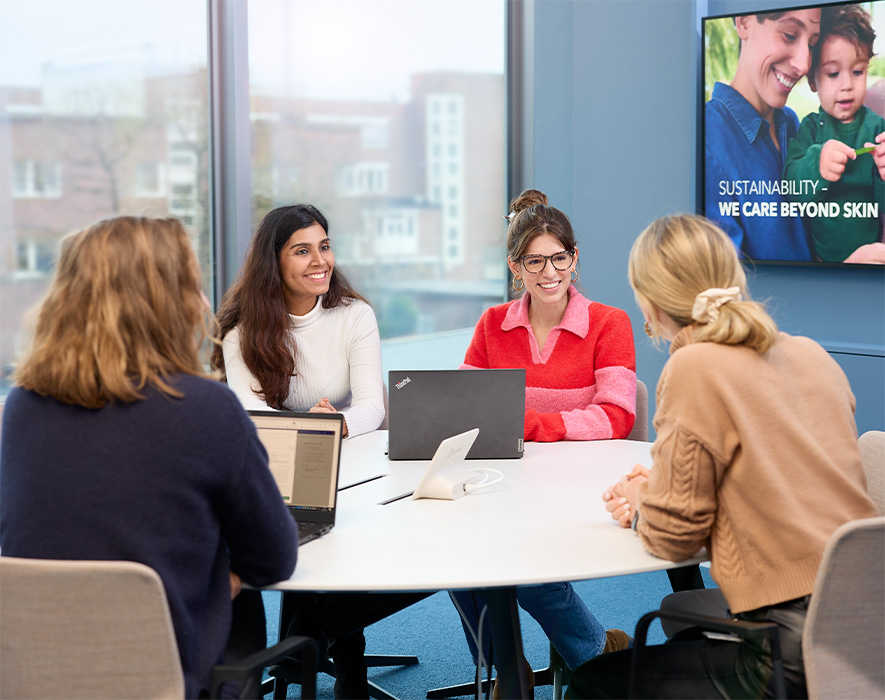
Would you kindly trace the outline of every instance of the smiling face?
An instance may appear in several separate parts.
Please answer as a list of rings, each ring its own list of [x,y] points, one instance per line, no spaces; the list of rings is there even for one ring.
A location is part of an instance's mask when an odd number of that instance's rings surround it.
[[[754,15],[735,17],[735,25],[741,40],[741,51],[736,75],[731,84],[762,116],[770,121],[773,110],[783,108],[793,87],[811,68],[811,49],[817,41],[819,34],[821,9],[815,8],[783,12],[778,18],[765,18],[762,22]]]
[[[532,305],[539,305],[535,308],[551,309],[561,305],[563,313],[567,304],[567,292],[571,279],[571,274],[577,264],[577,248],[574,259],[569,267],[564,270],[557,270],[553,265],[550,260],[546,260],[543,270],[535,275],[527,272],[521,261],[508,260],[509,266],[515,277],[521,278],[524,282],[526,292],[530,295]],[[538,255],[550,256],[564,251],[563,243],[553,235],[545,233],[534,238],[525,249],[523,256]]]
[[[314,308],[318,296],[327,293],[335,261],[328,235],[320,224],[316,223],[307,227],[295,231],[281,249],[278,261],[284,299],[289,313],[295,315],[304,315]]]
[[[862,106],[866,93],[867,73],[869,60],[864,51],[860,53],[852,42],[841,36],[831,35],[826,38],[820,48],[820,63],[813,80],[809,79],[812,88],[818,93],[823,110],[835,119],[846,124],[853,121],[857,112]]]

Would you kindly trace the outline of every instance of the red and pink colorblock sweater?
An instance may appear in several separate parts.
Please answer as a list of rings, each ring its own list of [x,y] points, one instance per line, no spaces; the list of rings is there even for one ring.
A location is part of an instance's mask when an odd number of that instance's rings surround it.
[[[623,439],[631,432],[635,417],[636,373],[632,329],[627,314],[620,309],[589,301],[572,286],[568,289],[569,301],[562,321],[550,332],[542,352],[538,347],[529,319],[530,295],[486,310],[478,322],[464,361],[463,368],[526,368],[526,398],[525,439],[537,441]]]

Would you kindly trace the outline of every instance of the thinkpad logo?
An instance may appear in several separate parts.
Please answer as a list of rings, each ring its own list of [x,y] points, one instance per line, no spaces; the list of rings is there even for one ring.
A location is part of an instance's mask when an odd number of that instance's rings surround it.
[[[407,376],[401,381],[396,383],[395,385],[397,389],[401,389],[402,388],[407,384],[411,382],[411,379]]]

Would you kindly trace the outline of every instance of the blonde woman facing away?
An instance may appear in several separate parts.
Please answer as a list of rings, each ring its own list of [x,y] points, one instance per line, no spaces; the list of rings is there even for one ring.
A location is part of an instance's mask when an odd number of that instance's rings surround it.
[[[235,611],[244,599],[258,603],[258,650],[266,645],[263,612],[257,592],[239,593],[240,581],[259,587],[290,577],[296,563],[298,534],[268,467],[267,455],[250,419],[233,393],[224,384],[205,376],[198,350],[208,330],[209,309],[201,290],[198,267],[185,230],[178,220],[120,217],[98,223],[64,239],[57,269],[39,313],[32,349],[21,359],[4,409],[0,488],[3,494],[0,535],[3,556],[52,559],[125,560],[143,563],[158,572],[166,591],[184,675],[186,696],[193,699],[209,688],[211,668],[223,660],[235,660],[224,652]],[[231,647],[249,653],[239,639]]]
[[[736,250],[727,235],[706,219],[685,215],[656,220],[637,238],[630,255],[629,278],[651,334],[670,342],[670,356],[658,382],[652,469],[639,466],[603,495],[608,511],[625,528],[633,524],[646,548],[654,555],[676,561],[685,560],[706,546],[711,560],[711,572],[732,615],[751,621],[772,621],[778,625],[789,697],[806,697],[801,641],[807,606],[824,548],[835,529],[846,522],[878,514],[866,493],[854,417],[855,400],[845,375],[824,349],[810,339],[781,333],[762,305],[750,300]],[[771,697],[774,691],[768,645],[707,639],[691,628],[648,650],[640,696],[659,698],[721,697]],[[626,697],[632,650],[589,661],[573,675],[567,697]]]

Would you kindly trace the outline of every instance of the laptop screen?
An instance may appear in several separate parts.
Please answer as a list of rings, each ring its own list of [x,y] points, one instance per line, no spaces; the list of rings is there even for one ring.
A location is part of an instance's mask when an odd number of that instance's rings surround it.
[[[342,425],[341,415],[262,411],[249,411],[260,438],[268,454],[270,468],[285,503],[296,511],[333,511],[336,501]]]

